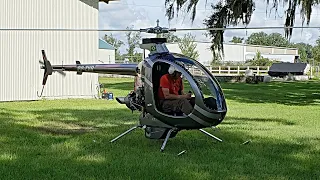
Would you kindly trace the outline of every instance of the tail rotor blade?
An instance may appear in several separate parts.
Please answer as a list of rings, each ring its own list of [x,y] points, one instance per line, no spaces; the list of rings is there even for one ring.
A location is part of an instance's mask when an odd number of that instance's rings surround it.
[[[50,62],[47,58],[44,50],[42,50],[42,52],[43,62],[39,61],[39,63],[43,65],[42,68],[43,70],[44,68],[44,74],[42,84],[43,85],[42,90],[40,96],[37,91],[38,98],[39,97],[41,97],[43,93],[44,87],[47,81],[49,75],[52,75],[53,69]]]
[[[48,76],[49,75],[45,73],[43,79],[42,85],[44,86],[46,84]]]
[[[66,76],[66,74],[67,73],[63,72],[63,70],[54,70],[54,72],[57,72],[63,76]]]
[[[43,82],[42,85],[45,85],[47,81],[48,75],[52,75],[53,69],[50,62],[47,58],[44,50],[42,50],[43,62],[44,67],[43,65],[43,67],[45,71],[44,72]]]

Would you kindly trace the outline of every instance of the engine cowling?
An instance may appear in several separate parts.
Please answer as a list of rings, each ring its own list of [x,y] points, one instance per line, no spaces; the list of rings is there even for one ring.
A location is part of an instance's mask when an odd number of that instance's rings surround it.
[[[135,110],[142,111],[142,109],[144,106],[144,98],[143,87],[140,87],[135,90],[137,91],[132,91],[125,97],[116,97],[116,100],[121,104],[125,104],[129,109],[133,111]]]

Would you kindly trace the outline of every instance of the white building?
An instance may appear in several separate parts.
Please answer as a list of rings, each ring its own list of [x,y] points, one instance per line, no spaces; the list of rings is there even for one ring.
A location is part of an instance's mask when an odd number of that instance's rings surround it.
[[[52,64],[75,64],[76,59],[83,63],[97,63],[99,51],[98,32],[92,31],[62,31],[56,29],[98,29],[99,0],[0,0],[0,90],[0,101],[38,100],[37,91],[41,92],[42,84],[42,80],[44,71],[40,68],[39,60],[42,60],[41,50],[45,50],[48,58]],[[56,73],[49,77],[43,95],[46,98],[66,98],[79,97],[92,98],[97,95],[96,88],[96,84],[98,84],[98,74],[83,73],[83,75],[76,75],[76,72],[65,72],[68,74],[64,77]],[[42,31],[28,29],[50,29]]]
[[[116,52],[114,47],[112,45],[105,41],[101,39],[99,39],[99,62],[103,63],[114,64],[115,62],[115,52]]]
[[[259,50],[262,56],[271,60],[276,60],[284,62],[294,62],[296,56],[298,56],[298,49],[294,48],[271,47],[267,46],[250,45],[242,44],[228,43],[224,43],[224,56],[222,60],[224,62],[244,62],[247,60],[252,59],[256,54]],[[213,57],[212,52],[210,49],[211,43],[201,43],[197,42],[197,49],[199,56],[198,61],[205,65],[209,65],[212,61]],[[167,43],[167,46],[170,52],[181,53],[181,51],[177,44],[173,44]]]

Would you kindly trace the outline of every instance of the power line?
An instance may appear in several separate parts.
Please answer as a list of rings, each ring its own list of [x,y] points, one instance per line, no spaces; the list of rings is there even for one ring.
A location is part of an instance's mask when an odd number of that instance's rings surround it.
[[[215,30],[247,30],[264,29],[320,29],[320,26],[298,26],[300,27],[296,26],[297,27],[293,26],[288,27],[280,26],[275,26],[273,27],[235,27],[217,28],[186,28],[176,29],[176,31],[203,31],[208,30],[206,31]]]
[[[229,30],[246,30],[265,29],[320,29],[320,26],[297,26],[289,27],[279,26],[276,26],[272,27],[236,27],[216,28],[177,28],[172,30],[179,31],[213,31],[224,30],[222,31]],[[139,29],[42,29],[32,28],[28,29],[24,28],[0,28],[0,31],[88,31],[111,32],[141,32],[141,30]]]

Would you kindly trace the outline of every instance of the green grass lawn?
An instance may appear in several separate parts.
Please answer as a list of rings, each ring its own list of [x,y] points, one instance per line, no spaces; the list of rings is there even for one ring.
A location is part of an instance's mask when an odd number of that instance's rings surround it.
[[[224,142],[217,142],[198,131],[180,131],[175,138],[169,140],[163,154],[159,151],[162,144],[162,140],[152,140],[145,138],[143,130],[139,129],[113,143],[109,141],[137,123],[139,113],[130,111],[125,105],[121,105],[116,102],[98,99],[46,100],[27,102],[14,102],[0,103],[0,179],[131,179],[176,179],[180,180],[195,179],[320,179],[320,81],[316,81],[289,83],[274,82],[265,84],[231,84],[227,83],[221,84],[227,98],[228,112],[225,120],[215,130],[208,128],[206,130],[221,138]],[[124,96],[133,88],[132,79],[101,79],[109,91],[113,92],[115,96]],[[177,156],[182,150],[186,150],[185,154]],[[246,141],[251,141],[247,144],[242,144]]]

